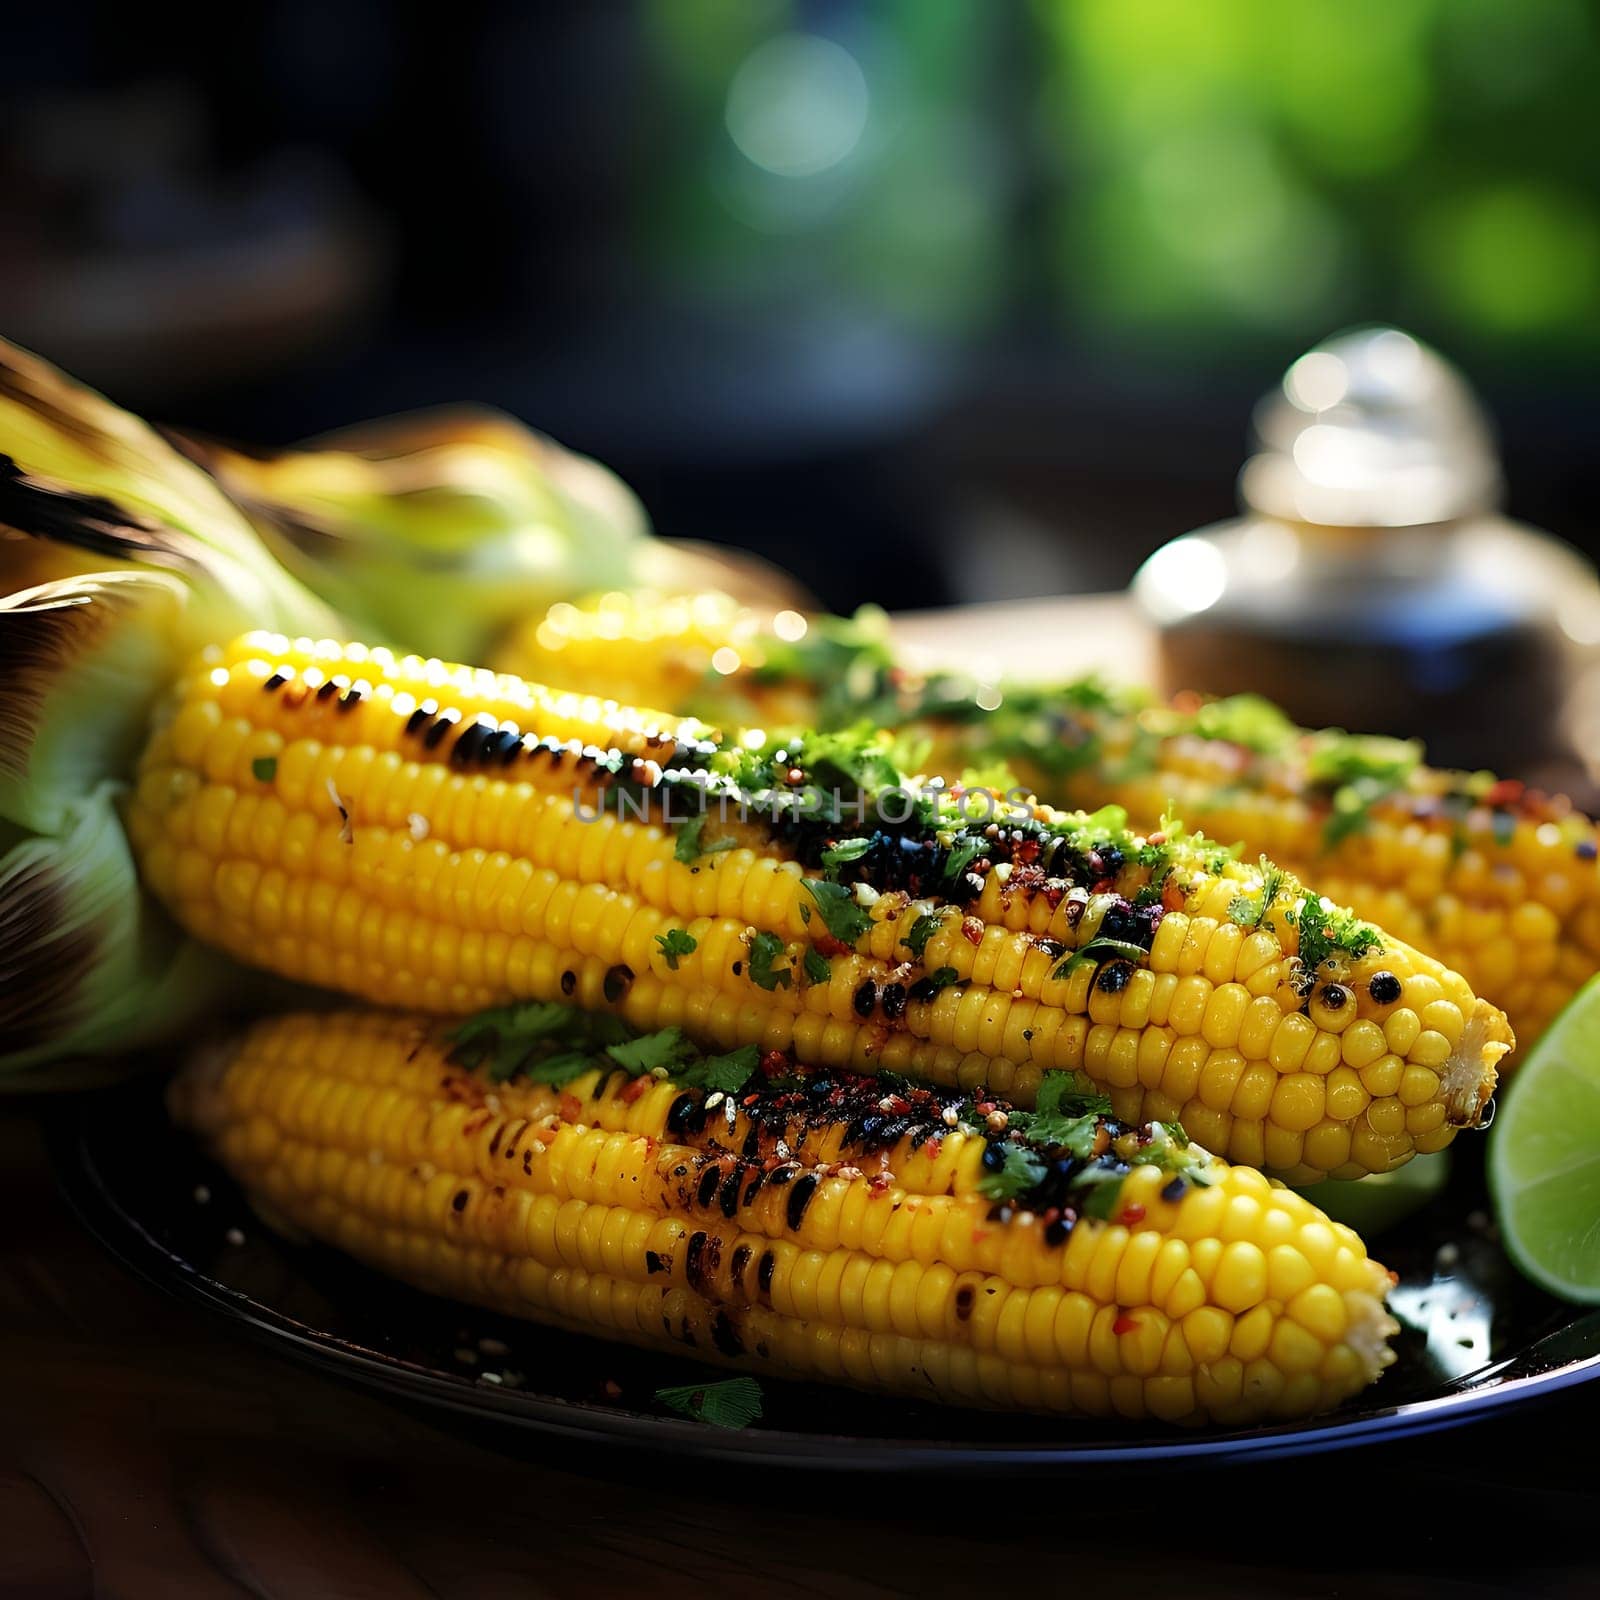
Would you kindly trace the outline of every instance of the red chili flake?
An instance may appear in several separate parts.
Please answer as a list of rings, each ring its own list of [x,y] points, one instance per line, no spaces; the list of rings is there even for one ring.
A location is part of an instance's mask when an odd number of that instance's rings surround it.
[[[623,1392],[620,1386],[613,1380],[607,1379],[603,1385],[603,1392],[607,1399],[614,1401],[621,1399]]]
[[[980,945],[985,931],[985,926],[980,918],[973,916],[963,918],[961,929],[962,936],[975,947]]]
[[[1185,903],[1186,896],[1180,886],[1169,877],[1163,884],[1162,893],[1162,905],[1165,910],[1170,911],[1180,910]]]
[[[1525,786],[1522,782],[1512,779],[1499,779],[1486,792],[1484,798],[1486,804],[1494,808],[1507,808],[1515,805],[1524,793]]]
[[[1026,839],[1014,847],[1013,860],[1019,865],[1026,865],[1036,860],[1040,852],[1040,844],[1038,840],[1032,839]]]
[[[758,1103],[760,1098],[759,1092],[748,1094],[744,1097],[741,1103],[744,1107],[749,1107]]]
[[[870,1177],[868,1186],[871,1198],[879,1198],[888,1193],[892,1183],[892,1175],[886,1171],[881,1171]]]
[[[814,947],[822,956],[829,957],[854,953],[853,948],[836,939],[827,931],[817,931],[813,941]]]
[[[632,1080],[622,1091],[619,1097],[624,1104],[632,1104],[645,1094],[655,1081],[650,1075],[644,1074]]]
[[[1090,892],[1096,894],[1110,893],[1115,887],[1116,880],[1113,876],[1104,876],[1095,881]]]
[[[1114,1321],[1112,1329],[1113,1333],[1118,1336],[1137,1331],[1140,1326],[1139,1321],[1134,1317],[1124,1312]]]
[[[1123,1208],[1118,1219],[1124,1225],[1133,1226],[1144,1220],[1147,1211],[1142,1205],[1135,1203]]]
[[[789,1070],[790,1060],[785,1052],[778,1050],[770,1050],[760,1058],[760,1067],[765,1076],[772,1077],[783,1075]]]
[[[981,1243],[988,1238],[988,1230],[982,1229],[975,1229],[972,1234],[972,1243],[975,1245]]]
[[[942,1149],[942,1137],[933,1137],[925,1142],[922,1148],[930,1161],[937,1160]]]
[[[558,1108],[561,1119],[565,1122],[575,1122],[580,1118],[582,1111],[582,1104],[576,1096],[565,1091],[560,1097],[558,1104]]]

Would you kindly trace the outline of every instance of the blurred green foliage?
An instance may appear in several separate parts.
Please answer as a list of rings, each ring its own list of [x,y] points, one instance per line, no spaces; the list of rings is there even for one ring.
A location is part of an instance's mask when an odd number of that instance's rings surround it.
[[[660,103],[638,171],[644,251],[660,271],[692,291],[747,305],[840,300],[937,328],[966,329],[1043,302],[1069,326],[1195,342],[1267,339],[1369,315],[1396,318],[1455,341],[1555,356],[1589,356],[1600,342],[1600,193],[1594,181],[1600,11],[1586,0],[1029,0],[1013,5],[954,0],[874,0],[852,7],[777,0],[644,0],[645,46]],[[784,139],[819,141],[801,174],[783,171]],[[830,52],[795,51],[794,40],[824,32]]]

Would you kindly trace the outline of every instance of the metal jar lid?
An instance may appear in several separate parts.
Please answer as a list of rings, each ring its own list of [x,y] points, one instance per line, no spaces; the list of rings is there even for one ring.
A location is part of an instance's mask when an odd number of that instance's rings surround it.
[[[1394,327],[1374,326],[1338,334],[1301,356],[1255,408],[1254,429],[1258,449],[1240,473],[1240,494],[1246,507],[1278,519],[1334,527],[1400,527],[1445,522],[1495,507],[1501,492],[1500,466],[1488,417],[1462,375],[1432,348]]]

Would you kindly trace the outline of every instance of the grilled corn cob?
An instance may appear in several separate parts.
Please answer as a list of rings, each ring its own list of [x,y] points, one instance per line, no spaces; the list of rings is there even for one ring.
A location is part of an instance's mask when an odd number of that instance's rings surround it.
[[[1479,1121],[1511,1038],[1503,1018],[1448,969],[1338,912],[1270,866],[1248,867],[1178,829],[1133,836],[1119,816],[1062,814],[973,791],[908,790],[878,744],[822,736],[758,750],[717,744],[703,729],[476,670],[258,633],[215,651],[184,682],[144,754],[127,821],[147,881],[189,931],[244,961],[371,999],[457,1014],[513,1000],[566,998],[647,1028],[678,1024],[705,1045],[792,1050],[806,1062],[990,1089],[1028,1105],[1044,1070],[1081,1069],[1105,1086],[1124,1121],[1177,1121],[1209,1148],[1304,1181],[1388,1169]],[[853,793],[859,825],[803,804],[827,783]],[[719,820],[727,796],[750,805],[748,820]]]
[[[1525,1048],[1600,964],[1600,830],[1566,801],[1488,776],[1428,768],[1412,743],[1298,729],[1259,698],[1151,707],[1138,695],[1085,679],[1048,689],[1015,686],[987,711],[974,700],[973,686],[898,672],[883,629],[828,619],[765,616],[717,595],[674,600],[609,595],[584,607],[560,606],[516,634],[503,652],[505,667],[555,683],[589,684],[618,699],[706,716],[727,726],[844,725],[862,717],[927,743],[931,768],[951,775],[1004,762],[1043,798],[1062,807],[1122,805],[1138,827],[1153,828],[1168,807],[1221,840],[1242,840],[1247,858],[1263,852],[1334,899],[1456,970],[1504,1011]]]
[[[1003,1127],[1008,1108],[947,1093],[757,1059],[755,1049],[706,1063],[672,1031],[605,1050],[550,1040],[553,1007],[530,1007],[503,1017],[507,1036],[528,1023],[555,1055],[505,1056],[495,1020],[453,1036],[490,1052],[471,1070],[430,1020],[373,1013],[293,1015],[258,1024],[233,1051],[180,1075],[170,1094],[177,1119],[200,1131],[265,1212],[423,1288],[543,1322],[783,1376],[815,1378],[960,1404],[1229,1425],[1319,1412],[1362,1388],[1392,1360],[1383,1297],[1391,1281],[1353,1232],[1251,1170],[1230,1168],[1158,1127],[1126,1128],[1068,1091],[1030,1134]]]

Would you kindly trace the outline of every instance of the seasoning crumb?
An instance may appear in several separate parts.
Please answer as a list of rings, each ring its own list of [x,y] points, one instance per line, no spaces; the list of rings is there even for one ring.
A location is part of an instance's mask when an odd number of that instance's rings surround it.
[[[623,1393],[621,1386],[613,1380],[607,1379],[603,1385],[603,1392],[607,1399],[614,1401],[621,1400]]]
[[[245,1235],[240,1229],[234,1227],[228,1229],[224,1235],[225,1241],[229,1246],[237,1248],[245,1244]]]
[[[198,1205],[207,1205],[211,1199],[211,1191],[205,1184],[195,1186],[193,1193],[193,1200]]]
[[[479,1374],[479,1382],[494,1386],[501,1386],[503,1381],[500,1374],[488,1371]]]
[[[342,843],[353,844],[353,831],[350,818],[350,811],[342,799],[331,774],[326,781],[327,791],[341,818],[341,829],[339,837]]]
[[[408,814],[407,823],[411,838],[416,842],[420,842],[428,838],[430,831],[430,825],[427,819],[419,813],[413,812]]]

